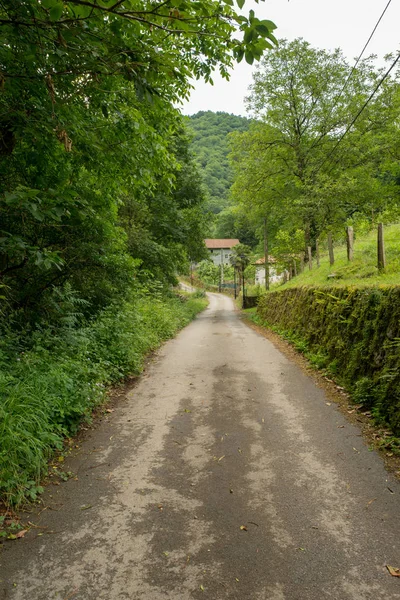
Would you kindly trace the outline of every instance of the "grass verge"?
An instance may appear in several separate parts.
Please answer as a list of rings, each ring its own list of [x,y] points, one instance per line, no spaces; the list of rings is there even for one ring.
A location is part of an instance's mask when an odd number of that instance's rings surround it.
[[[110,307],[95,320],[78,328],[66,326],[56,331],[40,330],[33,334],[28,343],[11,334],[4,336],[0,344],[0,499],[7,505],[18,505],[27,500],[35,500],[42,490],[40,483],[49,459],[55,450],[62,448],[63,438],[74,434],[82,421],[90,421],[93,409],[104,401],[108,386],[130,374],[139,374],[143,367],[145,356],[187,324],[207,305],[207,299],[193,295],[180,294],[157,298],[149,296],[138,297],[133,301]]]

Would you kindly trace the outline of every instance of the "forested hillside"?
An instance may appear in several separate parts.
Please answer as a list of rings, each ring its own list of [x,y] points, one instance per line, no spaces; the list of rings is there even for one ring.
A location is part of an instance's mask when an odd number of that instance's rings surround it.
[[[248,118],[222,112],[202,111],[189,118],[189,129],[193,136],[190,147],[193,153],[203,181],[206,194],[205,208],[215,215],[213,220],[208,219],[208,237],[225,238],[238,238],[244,243],[254,247],[258,242],[254,227],[244,213],[238,210],[233,206],[231,196],[231,187],[234,181],[234,172],[229,157],[231,150],[231,134],[244,132],[248,131],[251,122]]]
[[[190,152],[183,120],[175,105],[188,95],[190,77],[209,80],[216,67],[225,78],[234,60],[254,61],[274,42],[272,22],[260,22],[252,11],[248,19],[236,13],[233,3],[165,1],[159,4],[133,1],[27,0],[20,2],[5,0],[0,7],[1,34],[0,55],[0,398],[0,494],[12,501],[35,496],[45,461],[52,447],[60,447],[63,434],[67,436],[103,397],[105,386],[130,372],[139,372],[144,354],[173,333],[200,308],[174,299],[169,287],[188,260],[202,257],[205,222],[201,181]]]
[[[229,205],[229,193],[233,180],[233,172],[228,157],[230,151],[228,135],[234,131],[238,132],[247,131],[250,123],[247,118],[223,112],[201,111],[190,117],[190,129],[194,132],[191,147],[200,170],[208,193],[207,205],[211,211],[217,214]]]

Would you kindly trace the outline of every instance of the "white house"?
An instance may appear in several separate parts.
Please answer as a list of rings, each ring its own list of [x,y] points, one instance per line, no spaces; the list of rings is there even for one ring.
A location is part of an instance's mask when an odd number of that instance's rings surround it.
[[[255,284],[263,286],[265,285],[265,257],[261,257],[263,258],[258,259],[254,264],[256,268],[255,277]],[[277,275],[276,261],[275,257],[270,256],[268,261],[269,265],[269,280],[271,284],[279,282],[283,280],[283,274]]]
[[[210,254],[211,259],[215,265],[230,265],[230,257],[232,253],[232,248],[240,243],[238,239],[205,239],[205,244]]]

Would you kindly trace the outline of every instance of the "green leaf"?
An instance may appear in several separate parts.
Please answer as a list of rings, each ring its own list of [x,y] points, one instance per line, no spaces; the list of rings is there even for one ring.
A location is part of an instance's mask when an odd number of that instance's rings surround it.
[[[237,3],[240,9],[242,9],[245,3],[245,0],[237,0]]]
[[[60,3],[58,3],[50,9],[49,13],[50,15],[50,19],[53,21],[57,21],[61,17],[63,10],[63,5],[60,1]]]
[[[258,33],[263,36],[269,36],[270,31],[266,25],[262,23],[259,24],[257,24],[255,28]]]
[[[246,50],[245,55],[245,59],[248,64],[252,65],[254,61],[254,57],[253,53],[249,50]]]
[[[276,29],[277,27],[275,23],[269,20],[263,20],[262,19],[261,24],[266,26],[270,32]]]
[[[240,49],[236,51],[236,59],[239,64],[242,60],[244,56],[244,51],[241,47]]]
[[[250,28],[246,30],[244,36],[244,42],[247,44],[251,42],[254,37],[255,33],[255,30],[252,28]]]

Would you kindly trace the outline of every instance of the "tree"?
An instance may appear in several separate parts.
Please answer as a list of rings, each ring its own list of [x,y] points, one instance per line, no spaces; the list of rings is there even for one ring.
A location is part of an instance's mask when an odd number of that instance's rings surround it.
[[[175,267],[184,261],[187,254],[201,256],[204,220],[200,180],[188,155],[184,156],[181,117],[171,103],[188,94],[190,76],[210,78],[216,67],[227,77],[229,65],[243,53],[254,58],[273,40],[273,25],[260,22],[252,12],[248,18],[240,17],[229,3],[176,1],[156,2],[92,0],[5,0],[0,7],[0,24],[3,43],[0,48],[0,208],[2,215],[0,242],[0,276],[7,292],[9,304],[24,320],[48,313],[49,300],[55,287],[70,283],[87,301],[88,312],[92,313],[116,298],[129,293],[139,268],[170,281]],[[235,25],[246,39],[235,41]]]
[[[160,94],[174,101],[188,92],[190,77],[211,79],[212,70],[219,68],[222,75],[227,78],[233,57],[240,61],[244,55],[249,63],[260,58],[264,50],[276,42],[272,32],[276,26],[269,20],[260,21],[251,10],[247,18],[237,13],[232,0],[188,2],[184,0],[169,0],[157,2],[133,0],[24,0],[20,2],[5,0],[0,7],[0,21],[4,42],[0,56],[2,67],[2,80],[37,78],[48,87],[50,95],[58,92],[57,82],[66,78],[72,81],[79,76],[81,85],[109,76],[122,75],[127,81],[133,81],[139,94],[146,95]],[[241,41],[235,37],[238,32],[242,34]],[[237,4],[242,7],[245,0],[240,0]]]
[[[276,223],[275,232],[283,227],[304,229],[304,246],[314,246],[322,231],[346,220],[363,208],[363,199],[352,182],[375,178],[375,185],[368,186],[376,204],[383,191],[376,176],[378,163],[382,161],[382,151],[385,145],[382,139],[382,131],[387,136],[389,127],[393,126],[393,109],[389,99],[393,97],[393,83],[388,82],[349,133],[341,140],[346,128],[365,102],[381,75],[368,59],[361,61],[348,80],[350,69],[339,49],[332,52],[314,49],[304,40],[299,39],[292,42],[282,41],[277,49],[264,58],[259,69],[255,73],[248,104],[257,120],[248,133],[234,134],[232,159],[237,172],[233,192],[239,202],[258,212],[258,219],[267,213],[269,220]],[[338,181],[347,190],[339,197],[331,194]]]

